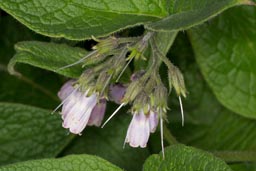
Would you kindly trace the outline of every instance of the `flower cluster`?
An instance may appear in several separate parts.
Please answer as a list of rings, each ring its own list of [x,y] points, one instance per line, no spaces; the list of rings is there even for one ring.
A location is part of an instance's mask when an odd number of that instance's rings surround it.
[[[132,119],[128,128],[125,140],[130,146],[143,148],[147,146],[150,134],[155,132],[160,121],[161,143],[164,150],[163,137],[163,123],[166,119],[168,92],[160,77],[159,68],[163,62],[168,68],[169,92],[173,86],[179,98],[182,111],[182,125],[184,118],[181,100],[181,96],[186,97],[186,91],[183,77],[179,69],[170,62],[160,51],[155,39],[156,33],[149,32],[140,37],[121,38],[111,37],[99,40],[95,38],[92,38],[99,43],[92,48],[95,50],[85,56],[85,57],[74,63],[60,68],[63,69],[79,64],[86,68],[80,77],[76,80],[70,80],[63,85],[58,94],[59,97],[62,102],[54,111],[55,112],[58,108],[62,106],[61,114],[63,121],[63,127],[68,129],[72,133],[80,135],[86,126],[100,126],[104,127],[109,120],[118,113],[119,109],[128,104],[131,104],[131,109]],[[143,70],[139,70],[132,74],[129,81],[119,81],[125,72],[131,61],[139,61],[141,60],[146,61],[148,66]],[[120,105],[112,115],[102,124],[105,114],[106,106],[108,99]]]

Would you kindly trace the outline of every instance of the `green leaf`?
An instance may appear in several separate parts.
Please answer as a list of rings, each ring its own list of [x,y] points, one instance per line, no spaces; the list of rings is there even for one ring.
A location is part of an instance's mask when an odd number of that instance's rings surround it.
[[[13,74],[15,74],[14,67],[17,62],[20,63],[24,63],[52,71],[65,76],[74,78],[79,77],[82,72],[83,69],[82,69],[81,65],[77,65],[64,69],[58,69],[69,64],[76,62],[87,54],[87,53],[88,52],[83,49],[75,47],[71,47],[64,44],[47,43],[34,41],[29,41],[27,42],[20,42],[15,45],[15,48],[17,52],[10,62],[8,70]]]
[[[241,164],[232,164],[230,167],[235,171],[256,171],[256,163],[245,163]]]
[[[0,165],[4,164],[27,160],[32,159],[50,157],[54,157],[65,147],[67,143],[71,140],[72,136],[68,136],[65,130],[61,126],[61,118],[56,115],[50,115],[50,111],[44,110],[38,108],[26,106],[18,104],[4,103],[0,103],[0,122],[1,126],[0,133]]]
[[[122,168],[123,168],[127,171],[141,170],[142,165],[145,160],[150,154],[147,148],[146,149],[132,148],[127,145],[123,149],[123,145],[128,127],[131,120],[131,117],[129,113],[127,113],[127,109],[122,109],[119,113],[119,115],[115,116],[103,129],[94,127],[87,127],[85,130],[83,135],[76,138],[64,152],[64,155],[71,154],[81,154],[85,153],[99,156]],[[116,109],[116,105],[110,104],[108,102],[107,111],[107,115],[112,113]]]
[[[252,118],[256,118],[256,114],[255,110],[256,102],[256,57],[256,32],[255,30],[256,24],[255,20],[256,16],[256,8],[252,7],[235,8],[228,11],[210,23],[194,29],[190,31],[191,42],[197,59],[197,61],[206,80],[214,92],[219,101],[226,107],[235,112],[244,116]]]
[[[172,4],[170,10],[170,15],[167,17],[159,21],[153,22],[145,26],[148,28],[152,30],[163,31],[174,31],[185,30],[194,26],[201,24],[206,21],[221,13],[222,12],[227,9],[237,5],[247,4],[249,5],[254,3],[248,0],[217,0],[219,1],[213,0],[202,1],[198,0],[179,0],[177,1],[172,1]]]
[[[100,36],[105,36],[119,30],[159,19],[160,18],[167,15],[166,4],[165,0],[151,0],[135,1],[131,0],[127,1],[111,0],[106,0],[98,2],[87,0],[54,0],[56,1],[48,0],[31,0],[27,1],[23,0],[19,1],[13,0],[0,0],[0,8],[1,8],[31,29],[41,34],[53,37],[63,37],[68,39],[79,40],[88,39],[93,35],[97,37]]]
[[[179,104],[174,101],[171,102],[172,111],[168,114],[170,123],[169,126],[178,141],[190,145],[207,150],[220,152],[224,151],[236,154],[227,160],[229,161],[236,160],[239,158],[243,160],[251,157],[248,155],[242,158],[241,153],[246,154],[246,153],[255,155],[256,143],[256,120],[250,119],[237,115],[223,107],[217,100],[216,98],[210,90],[207,84],[200,73],[200,71],[194,60],[191,47],[190,47],[186,38],[183,34],[179,34],[179,35],[175,42],[170,54],[173,58],[173,61],[178,64],[183,72],[186,82],[186,86],[189,92],[187,99],[183,101],[185,117],[185,126],[181,128],[180,119],[180,115]]]
[[[0,171],[20,171],[29,170],[46,171],[52,170],[57,171],[109,171],[121,171],[123,170],[105,160],[95,156],[85,155],[72,155],[58,159],[49,159],[35,160],[19,163],[14,164],[6,166],[0,168]]]
[[[143,171],[171,171],[169,170],[176,171],[187,171],[185,170],[194,171],[209,171],[207,170],[216,171],[231,171],[231,170],[227,164],[223,161],[218,158],[215,157],[211,154],[198,149],[192,147],[188,147],[180,144],[178,144],[165,148],[165,159],[163,159],[157,155],[153,155],[146,160]]]

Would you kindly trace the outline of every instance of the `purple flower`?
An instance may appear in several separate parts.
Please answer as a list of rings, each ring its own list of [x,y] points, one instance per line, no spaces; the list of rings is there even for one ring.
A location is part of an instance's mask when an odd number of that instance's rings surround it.
[[[145,73],[145,71],[143,70],[139,70],[141,71],[138,71],[132,74],[130,78],[131,81],[135,81],[142,77]]]
[[[126,87],[124,85],[120,84],[115,84],[113,85],[114,84],[110,85],[109,97],[111,101],[113,101],[118,104],[121,104],[121,100],[122,100],[124,96],[126,91]]]
[[[130,146],[134,147],[138,147],[145,148],[147,144],[149,137],[151,131],[151,133],[155,132],[156,128],[158,124],[158,118],[157,114],[152,111],[149,112],[149,114],[145,115],[142,109],[138,113],[134,113],[133,116],[133,117],[128,129],[125,141],[127,144],[128,142]]]
[[[89,119],[88,124],[89,126],[93,126],[94,125],[98,127],[100,126],[104,117],[106,108],[106,101],[105,99],[101,99],[96,105],[93,109],[91,113],[91,115]]]
[[[158,123],[159,119],[157,114],[155,112],[151,111],[150,112],[149,116],[148,120],[149,118],[150,132],[153,133],[155,132],[158,125]]]
[[[68,98],[69,93],[70,95],[71,93],[74,89],[72,85],[77,81],[73,79],[68,81],[61,87],[61,88],[59,92],[58,93],[58,97],[63,101],[67,96]]]
[[[98,98],[96,94],[94,93],[89,96],[88,95],[88,91],[84,92],[82,92],[77,88],[75,88],[71,85],[76,81],[72,80],[74,81],[69,81],[63,85],[61,89],[58,94],[59,98],[62,100],[62,104],[63,104],[61,113],[63,121],[62,126],[69,129],[69,131],[75,134],[81,134],[81,133],[86,126],[87,125],[100,125],[102,119],[103,119],[104,115],[106,102],[102,101],[101,101],[97,105],[97,100]]]

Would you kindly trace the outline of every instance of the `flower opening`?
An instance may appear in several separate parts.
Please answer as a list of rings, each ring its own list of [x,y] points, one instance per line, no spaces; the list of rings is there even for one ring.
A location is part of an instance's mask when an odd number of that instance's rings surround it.
[[[78,88],[74,88],[72,85],[76,81],[72,80],[74,81],[69,81],[63,85],[61,89],[58,94],[59,98],[62,100],[62,104],[63,104],[61,113],[63,121],[62,126],[65,128],[69,129],[70,132],[76,134],[81,134],[81,133],[86,126],[87,125],[94,125],[99,126],[104,116],[105,111],[106,101],[104,100],[100,100],[98,104],[97,102],[98,96],[96,93],[93,93],[88,96],[88,90],[85,92],[80,91]]]
[[[139,147],[144,148],[148,145],[147,144],[150,134],[151,133],[155,132],[156,129],[158,124],[158,118],[157,114],[152,111],[149,112],[149,114],[145,114],[143,110],[139,110],[139,112],[134,112],[132,120],[128,128],[127,134],[126,136],[125,143],[130,143],[128,144],[132,147]]]

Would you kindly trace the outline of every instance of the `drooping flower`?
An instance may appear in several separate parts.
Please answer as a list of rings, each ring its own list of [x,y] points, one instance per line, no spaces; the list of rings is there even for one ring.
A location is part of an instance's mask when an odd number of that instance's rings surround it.
[[[140,110],[140,111],[133,114],[133,117],[128,129],[125,141],[127,144],[128,142],[130,146],[134,147],[138,147],[145,148],[147,145],[148,140],[150,135],[150,133],[154,133],[157,127],[158,123],[158,117],[156,113],[152,111],[151,111],[147,114],[145,114],[143,110]]]
[[[78,88],[73,87],[73,85],[75,81],[73,80],[74,81],[69,81],[64,84],[58,94],[59,97],[62,101],[62,109],[61,113],[63,121],[62,127],[69,129],[70,132],[76,134],[81,134],[81,133],[86,126],[87,125],[94,125],[99,126],[104,116],[105,108],[105,101],[101,100],[97,104],[98,97],[96,93],[88,94],[89,91],[83,92],[79,90],[79,86]]]

